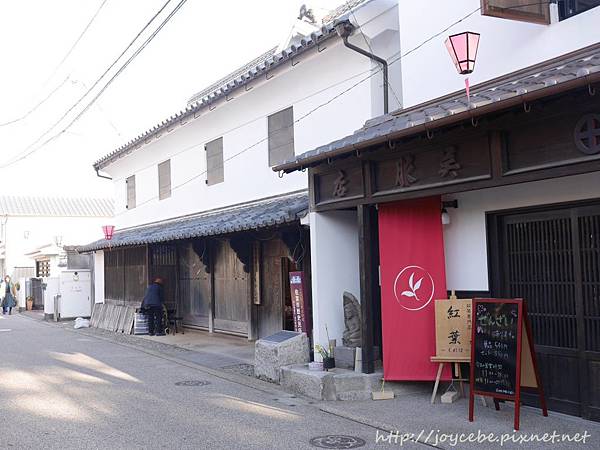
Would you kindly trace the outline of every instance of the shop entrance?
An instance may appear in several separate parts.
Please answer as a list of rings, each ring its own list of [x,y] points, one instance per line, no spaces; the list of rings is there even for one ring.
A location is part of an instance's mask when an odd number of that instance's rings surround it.
[[[215,240],[214,245],[214,322],[215,330],[247,335],[249,316],[248,312],[251,290],[249,274],[245,272],[244,266],[232,248],[227,240]]]
[[[195,246],[191,243],[181,244],[178,249],[178,253],[179,257],[178,278],[180,304],[180,313],[183,319],[184,325],[194,327],[209,328],[209,318],[211,311],[211,278],[210,269],[205,266],[208,259],[210,250],[206,240]]]
[[[294,331],[292,308],[289,280],[289,271],[297,270],[297,266],[287,256],[289,252],[282,239],[276,238],[261,242],[262,265],[261,282],[262,287],[258,326],[259,330],[259,339],[284,330]]]
[[[569,414],[600,421],[600,204],[587,203],[490,214],[488,220],[492,293],[498,297],[521,297],[526,300],[535,342],[535,346],[544,388],[550,409]],[[535,404],[534,396],[523,398],[526,403]]]

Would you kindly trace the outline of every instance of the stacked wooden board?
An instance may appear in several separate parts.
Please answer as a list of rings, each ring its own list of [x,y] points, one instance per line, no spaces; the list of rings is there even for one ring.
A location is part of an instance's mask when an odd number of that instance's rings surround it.
[[[135,312],[135,308],[131,306],[110,304],[105,303],[103,304],[96,304],[95,303],[90,322],[90,326],[92,327],[120,333],[131,334],[133,326]]]

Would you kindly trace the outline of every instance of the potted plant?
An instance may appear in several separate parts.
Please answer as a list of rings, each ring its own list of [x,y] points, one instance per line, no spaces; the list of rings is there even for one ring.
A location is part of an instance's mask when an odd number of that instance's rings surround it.
[[[321,356],[323,360],[323,370],[327,370],[331,369],[335,367],[335,360],[333,356],[331,348],[326,349],[319,344],[315,344],[315,349]]]
[[[34,299],[32,296],[28,296],[26,299],[26,309],[27,311],[31,311],[33,309],[33,305]]]

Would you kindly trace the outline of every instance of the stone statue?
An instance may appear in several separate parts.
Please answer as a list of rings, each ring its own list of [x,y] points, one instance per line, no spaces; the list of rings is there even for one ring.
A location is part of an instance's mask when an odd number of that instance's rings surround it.
[[[360,304],[356,298],[350,293],[344,291],[343,298],[344,315],[345,329],[343,333],[342,341],[344,346],[353,348],[362,346],[362,330],[361,311]]]

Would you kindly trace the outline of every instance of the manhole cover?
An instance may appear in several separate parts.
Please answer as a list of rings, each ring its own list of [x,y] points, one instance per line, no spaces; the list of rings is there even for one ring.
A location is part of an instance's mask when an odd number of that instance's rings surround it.
[[[357,437],[352,436],[340,435],[328,435],[324,436],[321,436],[310,439],[310,444],[316,447],[322,448],[333,449],[351,449],[361,447],[366,444],[365,440]]]
[[[210,384],[210,382],[201,380],[188,380],[184,381],[180,381],[175,383],[176,386],[204,386]]]

